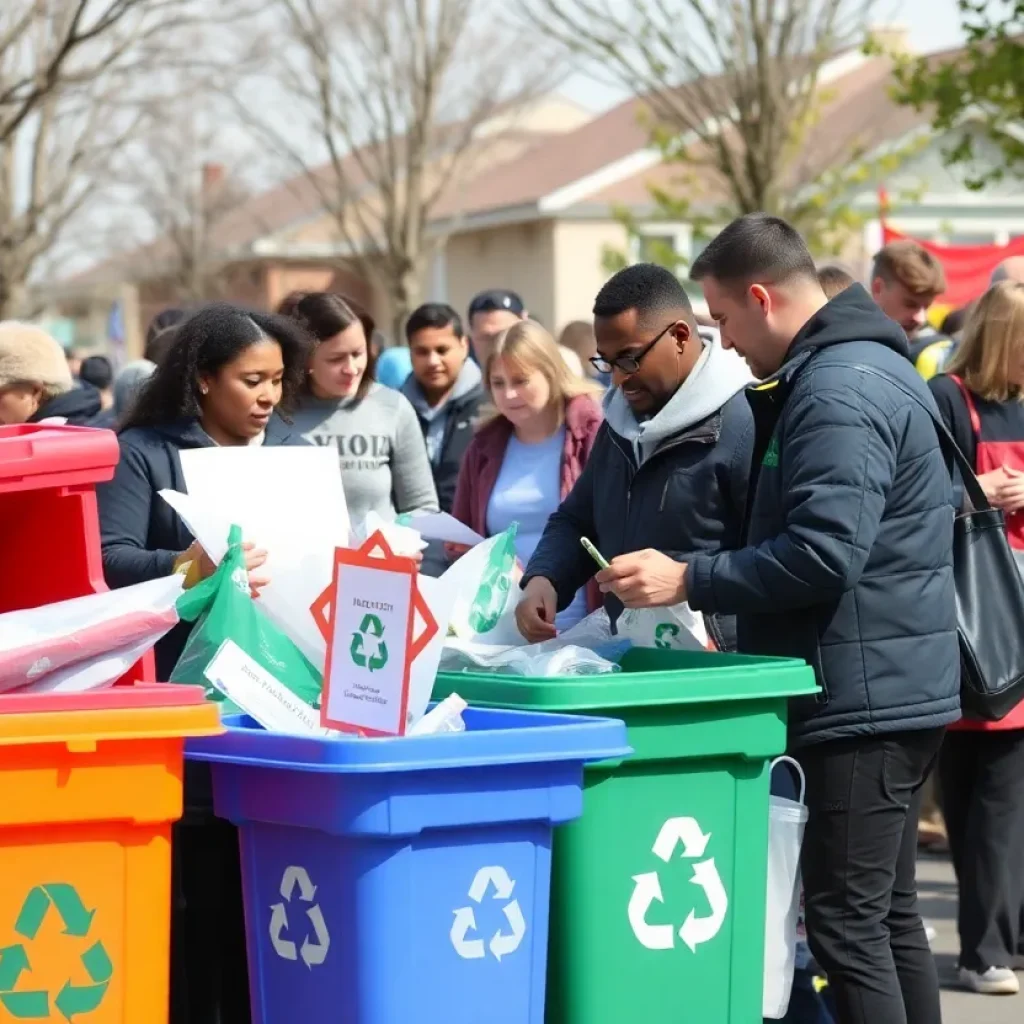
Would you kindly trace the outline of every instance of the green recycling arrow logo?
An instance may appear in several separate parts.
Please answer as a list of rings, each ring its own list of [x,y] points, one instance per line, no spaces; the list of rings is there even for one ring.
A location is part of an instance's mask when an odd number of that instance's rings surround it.
[[[363,618],[359,630],[353,633],[350,648],[350,653],[353,663],[359,667],[368,668],[370,672],[381,669],[388,663],[388,652],[387,645],[383,638],[385,629],[379,617],[371,613],[367,613]],[[372,637],[376,647],[376,652],[368,656],[366,652],[366,641]]]
[[[671,649],[673,645],[673,641],[680,635],[680,627],[674,623],[668,622],[664,622],[657,625],[655,632],[655,646],[664,649]]]
[[[56,910],[64,926],[63,935],[87,938],[96,911],[86,909],[74,886],[59,883],[35,886],[27,895],[15,924],[15,931],[30,942],[35,939],[51,907]],[[102,943],[97,941],[83,951],[80,960],[89,984],[76,984],[69,978],[52,999],[52,1007],[67,1021],[97,1009],[105,997],[113,971],[113,965]],[[22,974],[33,970],[24,944],[19,943],[0,949],[0,1003],[13,1018],[27,1020],[49,1019],[51,1015],[51,995],[45,990],[17,990]]]

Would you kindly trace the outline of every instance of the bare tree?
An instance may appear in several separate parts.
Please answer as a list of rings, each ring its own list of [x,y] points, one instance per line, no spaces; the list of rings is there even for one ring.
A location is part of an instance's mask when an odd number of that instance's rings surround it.
[[[125,184],[125,207],[134,212],[135,238],[140,244],[135,261],[134,273],[167,281],[178,302],[192,304],[227,297],[227,282],[223,273],[225,252],[217,230],[251,195],[244,171],[246,155],[232,139],[230,145],[217,115],[200,95],[168,109],[165,115],[138,134],[128,149],[126,164],[118,174]]]
[[[389,296],[398,338],[407,315],[420,301],[421,281],[439,237],[430,231],[431,221],[442,203],[451,210],[460,187],[468,180],[487,149],[480,130],[497,115],[511,112],[552,85],[558,75],[549,45],[510,23],[501,0],[278,0],[277,5],[289,45],[277,73],[287,99],[288,127],[284,131],[262,120],[259,127],[308,179],[333,220],[350,256]],[[310,159],[310,137],[327,158],[324,166]]]
[[[667,160],[690,169],[692,184],[699,185],[698,176],[728,198],[725,207],[733,215],[762,210],[806,221],[819,216],[848,185],[843,173],[822,174],[829,164],[803,148],[822,111],[821,71],[839,52],[862,45],[874,0],[568,0],[522,0],[528,20],[544,35],[557,38],[647,103],[652,139]],[[845,152],[839,161],[852,172],[860,153]],[[671,195],[653,196],[657,205],[671,205]]]
[[[0,5],[0,318],[21,307],[26,285],[40,259],[54,250],[67,230],[112,184],[127,142],[146,124],[158,116],[162,105],[179,88],[175,73],[201,66],[202,30],[216,19],[244,13],[244,0],[219,0],[215,12],[207,12],[200,0],[4,0]]]

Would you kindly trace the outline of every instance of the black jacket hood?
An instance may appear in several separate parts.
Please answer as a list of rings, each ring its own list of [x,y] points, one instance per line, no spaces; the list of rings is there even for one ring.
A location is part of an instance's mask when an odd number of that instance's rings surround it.
[[[82,384],[65,393],[55,396],[41,406],[37,412],[29,421],[34,423],[52,417],[64,417],[68,425],[77,426],[91,426],[103,411],[99,392],[93,386]]]
[[[807,322],[797,335],[787,353],[783,367],[804,354],[842,343],[858,341],[877,342],[909,359],[909,345],[902,327],[883,313],[862,285],[855,283],[832,299]]]

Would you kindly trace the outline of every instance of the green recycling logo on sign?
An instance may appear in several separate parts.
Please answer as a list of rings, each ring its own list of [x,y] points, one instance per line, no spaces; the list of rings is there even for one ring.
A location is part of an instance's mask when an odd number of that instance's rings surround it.
[[[102,943],[98,941],[84,949],[80,956],[81,964],[88,983],[79,985],[69,978],[54,996],[46,990],[17,990],[22,973],[33,970],[25,944],[19,943],[0,949],[0,1003],[13,1018],[21,1020],[41,1020],[51,1018],[51,1006],[67,1021],[97,1009],[105,997],[113,971],[113,965]],[[70,885],[57,883],[36,886],[27,895],[15,924],[15,931],[31,943],[36,937],[52,906],[64,925],[63,935],[87,939],[95,912],[86,909],[76,889]]]
[[[385,629],[378,616],[368,613],[363,617],[359,630],[353,633],[350,648],[350,653],[353,663],[359,667],[368,668],[370,672],[381,669],[388,663],[388,652],[387,645],[383,638]],[[371,637],[376,647],[376,651],[371,654],[367,654],[367,643]]]

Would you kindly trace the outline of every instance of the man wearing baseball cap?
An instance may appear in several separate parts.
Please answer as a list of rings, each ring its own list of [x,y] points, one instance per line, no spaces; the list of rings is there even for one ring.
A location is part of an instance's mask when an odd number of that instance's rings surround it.
[[[481,368],[485,367],[494,341],[500,333],[520,320],[530,317],[521,297],[516,292],[506,289],[492,289],[477,294],[470,302],[467,315],[472,357]],[[583,377],[583,367],[578,355],[573,351],[563,346],[558,346],[570,371]]]

